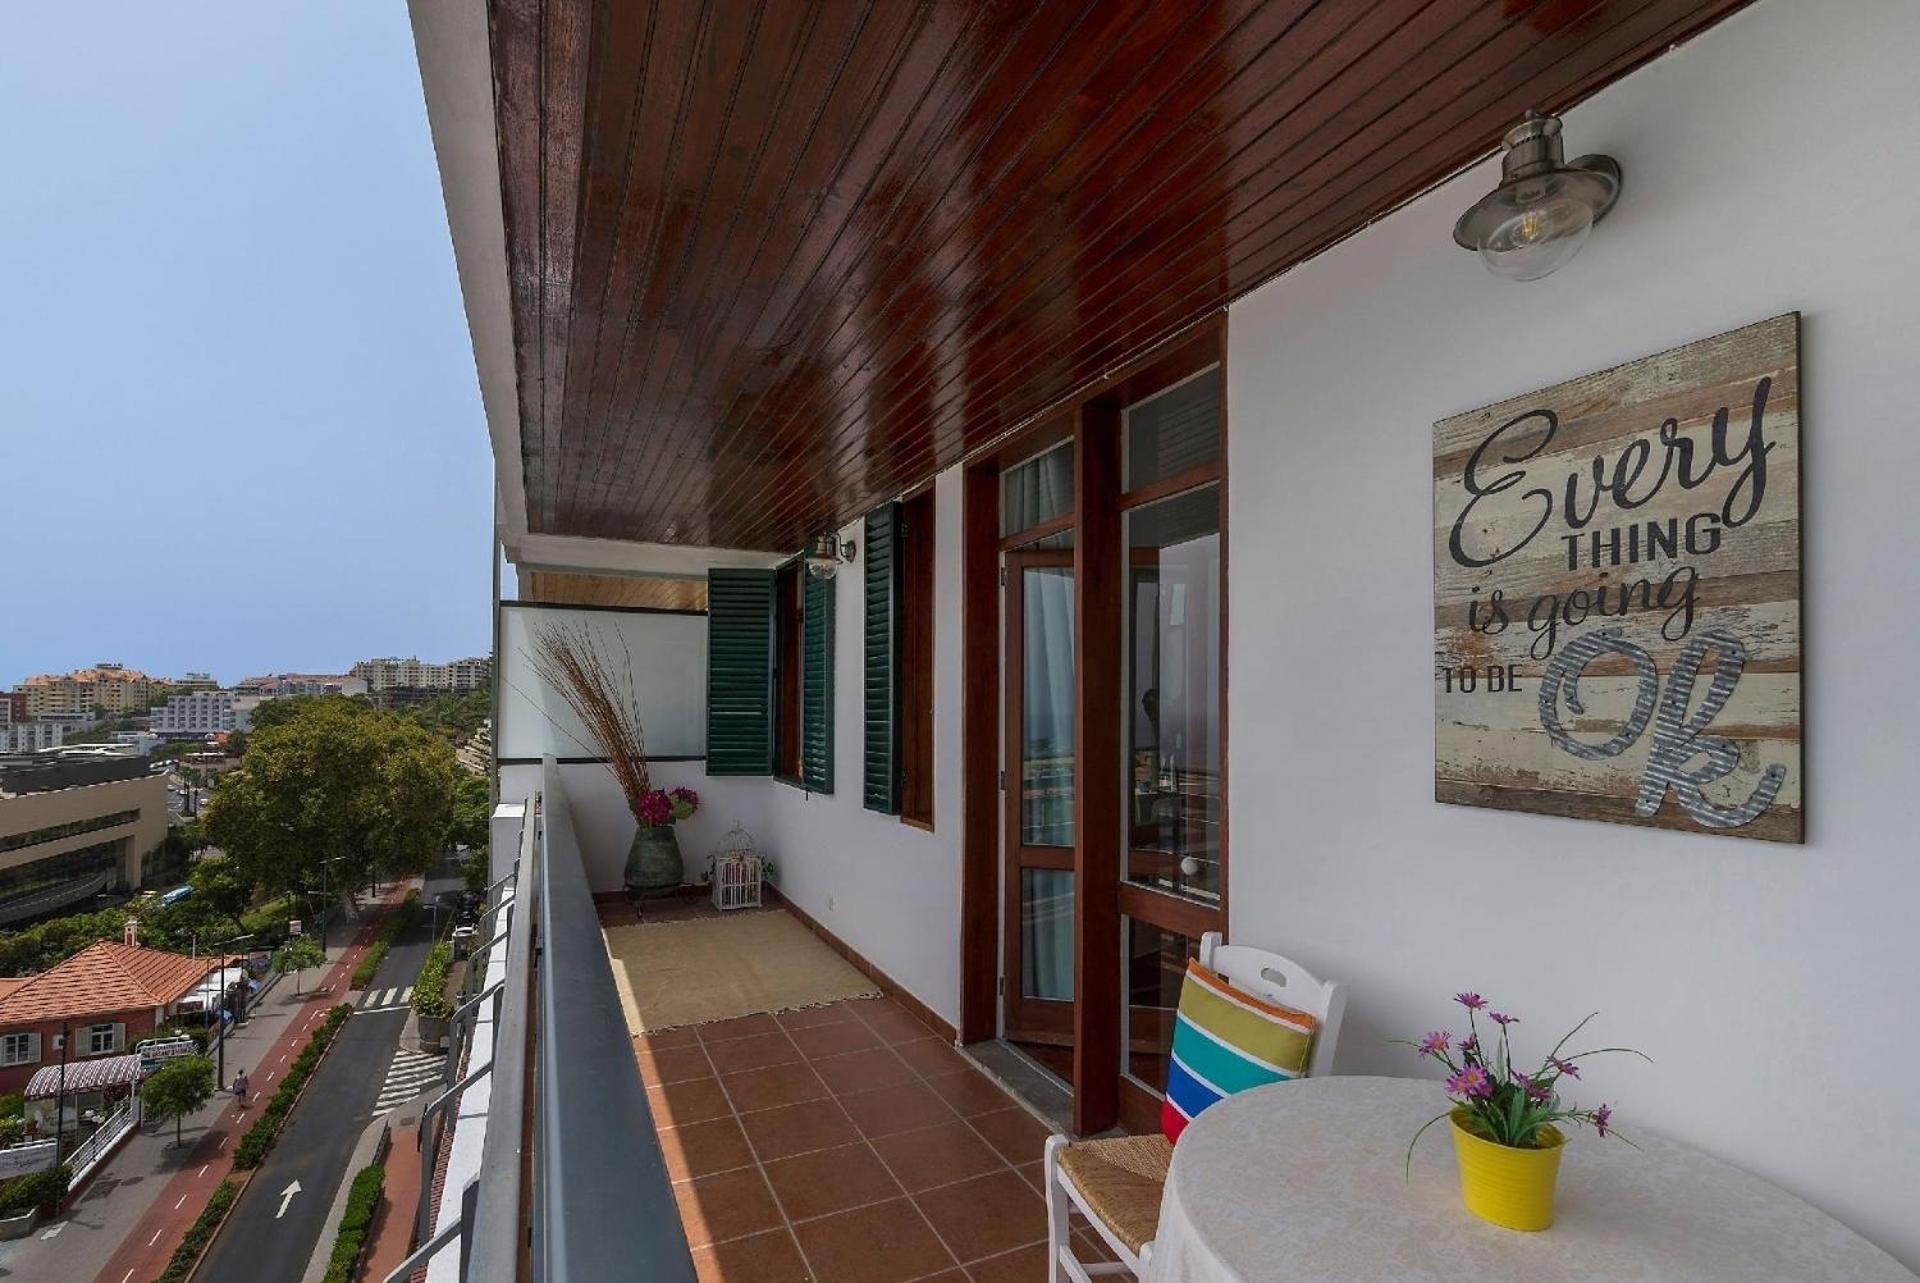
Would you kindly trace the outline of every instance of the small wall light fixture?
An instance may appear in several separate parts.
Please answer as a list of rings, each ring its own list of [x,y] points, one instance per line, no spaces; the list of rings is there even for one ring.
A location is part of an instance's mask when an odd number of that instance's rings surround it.
[[[1579,252],[1592,228],[1615,204],[1621,185],[1621,169],[1613,158],[1602,155],[1584,155],[1569,163],[1563,159],[1561,119],[1529,111],[1526,119],[1505,133],[1501,185],[1464,213],[1455,225],[1454,239],[1461,247],[1477,250],[1490,271],[1503,279],[1526,281],[1543,278],[1568,262]]]
[[[856,559],[857,545],[851,540],[842,541],[832,532],[815,537],[809,544],[805,558],[808,572],[817,578],[833,578],[840,563],[851,563]]]

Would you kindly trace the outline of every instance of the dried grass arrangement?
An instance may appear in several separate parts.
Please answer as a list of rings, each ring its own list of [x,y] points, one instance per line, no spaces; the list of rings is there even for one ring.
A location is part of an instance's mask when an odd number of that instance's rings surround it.
[[[622,640],[618,665],[605,657],[591,632],[580,623],[553,622],[537,625],[534,632],[536,654],[530,657],[533,668],[547,685],[561,694],[580,722],[596,740],[598,753],[604,756],[636,820],[644,825],[643,801],[653,790],[648,769],[644,732],[637,715],[631,652]]]

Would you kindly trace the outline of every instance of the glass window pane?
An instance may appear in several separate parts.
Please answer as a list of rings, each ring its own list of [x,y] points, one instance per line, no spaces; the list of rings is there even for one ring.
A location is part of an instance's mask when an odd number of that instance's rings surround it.
[[[1024,845],[1072,846],[1075,811],[1074,752],[1074,621],[1073,570],[1069,567],[1026,567],[1021,571],[1023,654],[1022,670],[1021,839]]]
[[[1131,490],[1217,459],[1220,452],[1220,369],[1216,367],[1126,409],[1126,488]]]
[[[1021,931],[1022,993],[1024,997],[1071,1001],[1074,994],[1073,941],[1074,873],[1069,870],[1027,868],[1021,870]]]
[[[1197,940],[1139,919],[1124,916],[1125,956],[1123,1034],[1127,1044],[1127,1074],[1157,1094],[1164,1093],[1175,1016],[1187,960],[1198,956]]]
[[[1001,536],[1007,536],[1071,512],[1074,500],[1072,465],[1072,446],[1069,441],[1008,470],[1002,476]]]
[[[1126,522],[1130,561],[1127,611],[1129,880],[1209,902],[1219,896],[1220,752],[1220,566],[1218,489],[1208,487],[1129,511]]]

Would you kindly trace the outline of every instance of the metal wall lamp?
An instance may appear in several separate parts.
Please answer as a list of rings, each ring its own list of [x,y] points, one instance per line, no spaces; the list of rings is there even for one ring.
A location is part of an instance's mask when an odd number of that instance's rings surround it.
[[[806,552],[805,559],[809,574],[819,578],[833,578],[840,563],[854,563],[857,551],[856,544],[851,540],[841,541],[835,534],[829,533],[818,536],[811,541]]]
[[[1582,156],[1569,163],[1564,160],[1560,118],[1529,111],[1526,119],[1505,133],[1501,184],[1458,218],[1453,235],[1457,245],[1478,251],[1491,273],[1504,279],[1527,281],[1543,278],[1568,262],[1581,250],[1593,226],[1615,205],[1621,186],[1621,169],[1613,158],[1600,154]]]

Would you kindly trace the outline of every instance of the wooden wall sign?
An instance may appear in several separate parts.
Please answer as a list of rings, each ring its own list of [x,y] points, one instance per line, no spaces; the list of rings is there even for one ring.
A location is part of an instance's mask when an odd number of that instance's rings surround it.
[[[1434,425],[1436,799],[1444,802],[1791,842],[1802,840],[1798,313],[1792,313],[1450,418]]]

